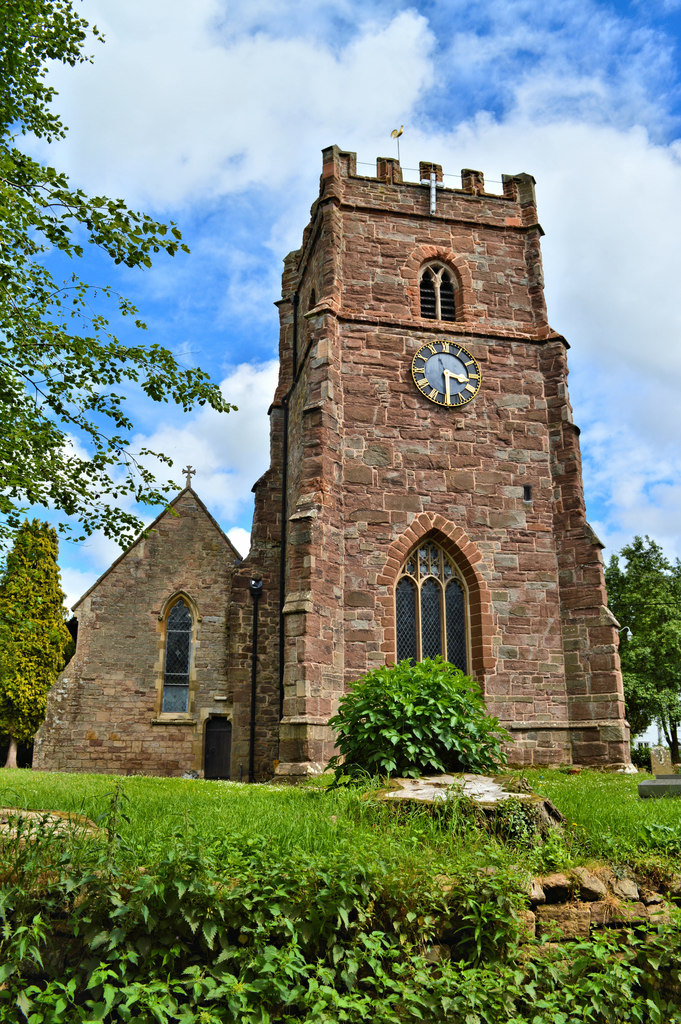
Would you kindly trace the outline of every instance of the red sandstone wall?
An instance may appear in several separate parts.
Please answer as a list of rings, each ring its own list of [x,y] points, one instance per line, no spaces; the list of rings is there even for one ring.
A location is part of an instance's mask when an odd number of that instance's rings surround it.
[[[521,762],[569,762],[574,751],[580,760],[627,760],[614,735],[622,733],[621,682],[611,653],[602,652],[599,684],[609,696],[595,712],[583,665],[601,655],[591,644],[604,643],[602,571],[590,545],[576,544],[563,512],[569,493],[582,501],[578,530],[586,530],[579,467],[568,489],[556,450],[556,416],[561,423],[567,398],[564,344],[547,325],[532,178],[504,179],[504,197],[485,195],[481,174],[464,178],[469,192],[439,191],[435,216],[429,213],[427,187],[396,183],[395,161],[379,161],[385,181],[354,176],[353,154],[325,150],[321,192],[300,251],[289,258],[282,307],[296,303],[314,280],[317,304],[306,318],[307,358],[298,347],[298,377],[289,396],[284,704],[279,758],[286,762],[323,762],[332,751],[330,732],[322,725],[347,683],[369,669],[395,659],[394,584],[402,560],[419,539],[432,532],[454,555],[470,588],[473,669],[483,685],[488,705],[514,733],[513,758]],[[409,370],[414,351],[435,336],[461,341],[479,361],[484,380],[479,395],[464,409],[439,409],[416,391]],[[418,308],[418,269],[426,258],[442,258],[455,268],[461,284],[463,318],[454,324],[422,320]],[[576,716],[597,718],[601,747],[571,730]],[[572,654],[568,619],[590,652],[576,662]],[[569,561],[579,595],[579,610],[560,575]],[[532,485],[532,502],[523,501],[523,484]]]
[[[543,353],[550,426],[552,470],[556,489],[554,504],[554,529],[557,542],[565,656],[566,682],[574,759],[579,762],[605,765],[629,761],[629,731],[626,721],[618,648],[619,642],[618,623],[608,608],[600,543],[586,520],[582,482],[579,430],[572,422],[572,413],[565,384],[567,377],[566,353],[563,346],[546,346]]]

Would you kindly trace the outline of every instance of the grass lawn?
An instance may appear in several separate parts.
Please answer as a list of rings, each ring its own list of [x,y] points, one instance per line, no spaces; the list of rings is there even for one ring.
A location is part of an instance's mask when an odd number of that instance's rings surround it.
[[[59,1024],[129,1021],[133,1024],[347,1024],[451,1021],[457,1024],[676,1024],[681,1021],[681,931],[676,914],[655,932],[613,931],[564,946],[517,946],[529,875],[597,861],[632,867],[654,879],[677,873],[681,850],[681,800],[638,800],[638,776],[535,770],[524,773],[534,790],[550,798],[567,819],[566,827],[543,843],[520,832],[509,841],[482,828],[462,803],[442,818],[423,810],[408,813],[372,803],[369,791],[330,790],[323,782],[296,788],[186,780],[1,770],[0,806],[77,812],[99,823],[101,835],[86,840],[51,836],[36,844],[0,836],[0,1023]],[[429,948],[447,949],[446,958],[435,963]]]
[[[411,864],[416,872],[435,861],[458,862],[477,857],[483,847],[485,856],[514,860],[515,851],[486,837],[479,843],[456,829],[442,830],[426,813],[413,819],[408,830],[395,816],[376,808],[352,791],[329,791],[323,786],[281,787],[195,780],[36,772],[0,770],[0,805],[77,812],[95,820],[106,812],[117,785],[123,794],[122,811],[127,819],[118,825],[127,845],[144,863],[163,855],[169,840],[176,832],[193,833],[208,847],[234,836],[264,844],[277,856],[295,853],[310,857],[327,856],[333,851],[354,851]],[[623,775],[585,770],[577,777],[558,770],[523,771],[533,789],[551,799],[571,824],[565,836],[565,854],[570,862],[596,858],[618,861],[660,857],[674,867],[681,852],[681,799],[642,800],[638,798],[637,784],[648,775]],[[524,861],[530,869],[542,867],[541,850]]]

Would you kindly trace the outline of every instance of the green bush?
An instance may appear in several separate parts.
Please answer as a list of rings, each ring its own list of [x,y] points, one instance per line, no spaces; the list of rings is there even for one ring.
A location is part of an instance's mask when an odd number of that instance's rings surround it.
[[[465,771],[479,773],[494,771],[506,760],[500,743],[509,738],[500,727],[497,719],[487,713],[479,685],[459,669],[437,657],[414,664],[405,659],[393,667],[382,667],[357,680],[340,700],[338,712],[329,722],[336,732],[340,756],[333,757],[328,766],[335,769],[337,782],[345,776],[387,776],[416,777],[422,774]]]
[[[366,1024],[463,1024],[679,1024],[681,1017],[678,994],[681,930],[673,909],[670,921],[644,932],[614,929],[579,942],[527,944],[519,956],[518,945],[526,901],[517,865],[491,865],[483,850],[476,870],[441,878],[387,870],[380,859],[367,858],[362,848],[318,855],[294,850],[277,858],[267,844],[249,835],[225,834],[213,850],[189,825],[179,823],[160,860],[135,870],[126,859],[126,818],[118,790],[102,820],[103,834],[85,841],[42,825],[40,842],[29,841],[29,822],[14,821],[14,832],[0,848],[0,1024]],[[277,801],[284,796],[272,789],[268,800]]]
[[[651,760],[650,747],[648,743],[639,743],[631,746],[631,758],[632,762],[636,768],[650,772],[652,771],[651,764]]]

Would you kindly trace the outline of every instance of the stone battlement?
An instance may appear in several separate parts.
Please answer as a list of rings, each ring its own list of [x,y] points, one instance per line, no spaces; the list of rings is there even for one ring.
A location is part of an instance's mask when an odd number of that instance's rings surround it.
[[[419,161],[419,182],[404,181],[400,161],[391,157],[376,157],[376,176],[358,174],[356,153],[342,150],[334,145],[323,150],[322,189],[329,178],[353,178],[361,181],[403,186],[420,190],[434,183],[439,190],[460,195],[477,196],[502,202],[506,201],[525,206],[530,205],[536,207],[535,180],[531,174],[523,173],[513,175],[502,174],[503,195],[486,192],[483,171],[466,168],[461,170],[461,188],[449,188],[444,185],[442,165],[428,161]]]

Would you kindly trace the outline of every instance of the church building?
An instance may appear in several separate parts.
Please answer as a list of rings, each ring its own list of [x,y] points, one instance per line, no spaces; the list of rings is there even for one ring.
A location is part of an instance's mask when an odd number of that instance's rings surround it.
[[[529,174],[503,175],[503,194],[487,193],[481,172],[462,170],[461,188],[444,187],[441,166],[421,162],[419,182],[404,182],[398,160],[379,157],[375,177],[357,174],[355,153],[324,149],[321,184],[300,248],[284,260],[278,386],[270,407],[271,465],[256,485],[251,551],[242,561],[190,485],[75,606],[79,629],[76,653],[49,695],[47,718],[36,739],[35,768],[204,775],[234,779],[299,778],[319,772],[335,749],[328,721],[349,683],[377,666],[440,654],[479,681],[489,710],[511,734],[510,763],[621,766],[630,761],[618,652],[618,624],[607,608],[600,543],[585,518],[579,442],[567,391],[567,342],[547,324],[534,180]]]

